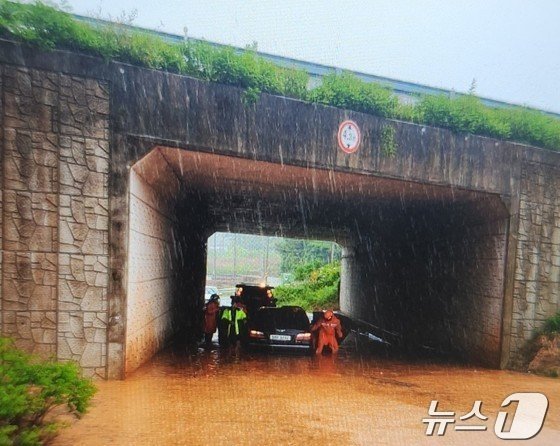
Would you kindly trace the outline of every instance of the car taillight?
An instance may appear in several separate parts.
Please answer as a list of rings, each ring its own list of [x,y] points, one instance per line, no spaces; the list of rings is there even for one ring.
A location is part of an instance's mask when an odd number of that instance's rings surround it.
[[[256,330],[250,330],[249,332],[249,336],[253,338],[255,338],[264,339],[265,337],[264,333]]]
[[[296,341],[310,341],[311,337],[311,333],[301,333],[296,335]]]

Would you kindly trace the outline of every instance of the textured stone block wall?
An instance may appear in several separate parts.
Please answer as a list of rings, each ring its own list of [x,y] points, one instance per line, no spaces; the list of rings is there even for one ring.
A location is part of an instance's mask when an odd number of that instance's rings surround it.
[[[108,217],[109,95],[107,85],[102,82],[50,72],[4,65],[2,75],[2,245],[2,287],[1,334],[15,338],[17,345],[27,350],[47,356],[77,360],[89,375],[106,376],[106,347],[108,256]]]
[[[536,162],[523,162],[521,172],[521,180],[519,214],[519,226],[517,246],[510,347],[510,361],[512,366],[521,366],[524,362],[523,349],[536,331],[542,327],[546,319],[560,310],[560,167]]]
[[[164,194],[158,193],[132,169],[130,181],[130,216],[127,310],[126,349],[126,374],[130,372],[149,359],[166,343],[174,332],[174,324],[173,311],[176,306],[175,296],[180,277],[178,237],[177,238],[178,225],[173,202],[165,198]]]

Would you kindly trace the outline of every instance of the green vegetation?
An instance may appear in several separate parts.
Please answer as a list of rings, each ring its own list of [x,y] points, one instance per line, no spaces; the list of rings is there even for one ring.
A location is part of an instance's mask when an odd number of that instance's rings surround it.
[[[391,157],[395,156],[398,148],[395,136],[396,132],[395,128],[391,125],[387,125],[382,128],[381,133],[381,150],[384,155]]]
[[[549,318],[545,321],[545,324],[543,330],[543,334],[550,334],[548,335],[560,334],[560,311],[553,316]]]
[[[341,258],[341,250],[340,246],[332,242],[291,239],[282,239],[276,245],[276,250],[281,254],[281,260],[280,271],[283,273],[295,274],[297,280],[297,268],[311,265],[315,268]]]
[[[78,416],[84,413],[96,389],[89,379],[82,378],[79,367],[73,363],[57,363],[53,361],[39,361],[15,348],[11,340],[0,337],[0,445],[20,445],[30,446],[44,444],[53,438],[62,424],[57,421],[52,409],[65,407],[65,412]]]
[[[297,98],[305,96],[308,78],[306,72],[282,68],[257,56],[254,49],[239,53],[233,48],[216,48],[209,44],[186,41],[182,43],[170,43],[157,36],[141,31],[136,31],[119,24],[97,27],[75,20],[71,15],[40,2],[29,5],[0,0],[0,33],[4,36],[38,46],[47,50],[56,48],[73,50],[110,60],[116,60],[150,68],[183,74],[214,82],[237,86],[248,90],[248,100],[257,93],[263,92]]]
[[[505,121],[499,117],[497,109],[492,109],[484,106],[476,96],[468,95],[451,100],[442,96],[427,96],[422,99],[418,106],[420,119],[425,123],[449,128],[462,133],[469,133],[492,136],[503,139],[510,137],[511,130]]]
[[[340,262],[329,263],[319,267],[317,262],[311,262],[297,267],[295,271],[295,282],[286,285],[280,286],[275,289],[275,295],[278,300],[278,305],[297,305],[302,307],[307,310],[316,310],[328,308],[338,308],[338,291],[340,276]]]
[[[362,81],[355,76],[349,73],[336,74],[332,73],[323,78],[321,85],[310,91],[307,97],[310,101],[365,113],[386,117],[394,117],[399,107],[398,98],[388,89],[374,83],[367,83]]]
[[[319,87],[307,90],[308,75],[302,71],[280,67],[259,57],[253,47],[242,53],[232,48],[218,48],[209,44],[189,41],[171,43],[151,34],[117,24],[95,27],[73,19],[71,15],[39,2],[31,4],[21,4],[0,0],[0,35],[47,49],[59,48],[77,51],[111,60],[116,60],[150,68],[188,75],[205,80],[245,88],[244,101],[249,106],[257,101],[262,92],[290,97],[395,119],[447,128],[460,133],[469,133],[525,143],[552,150],[560,151],[560,120],[535,110],[521,107],[498,109],[487,107],[474,94],[474,80],[469,95],[452,98],[445,96],[423,96],[416,105],[402,105],[390,90],[378,84],[367,83],[348,73],[327,75]],[[389,147],[388,156],[397,148],[382,141],[382,147]],[[384,133],[379,137],[387,139],[390,135]]]

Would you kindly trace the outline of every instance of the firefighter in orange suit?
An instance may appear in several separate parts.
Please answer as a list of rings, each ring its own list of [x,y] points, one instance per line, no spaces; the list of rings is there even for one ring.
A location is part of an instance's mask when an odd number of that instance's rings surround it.
[[[217,323],[219,311],[219,297],[217,294],[213,294],[210,298],[209,302],[205,305],[204,310],[204,332],[205,342],[208,346],[211,344],[213,335],[216,331],[217,327]]]
[[[316,354],[321,354],[325,346],[329,346],[334,354],[338,352],[338,344],[337,337],[342,338],[343,334],[340,320],[335,316],[332,310],[327,310],[322,317],[317,322],[312,325],[311,330],[313,333],[317,333],[317,343]]]

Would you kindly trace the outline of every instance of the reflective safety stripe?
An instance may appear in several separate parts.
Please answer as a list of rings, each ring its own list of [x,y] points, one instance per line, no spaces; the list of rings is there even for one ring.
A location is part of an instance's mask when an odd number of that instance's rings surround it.
[[[227,308],[223,311],[221,318],[222,320],[226,320],[228,322],[227,329],[227,337],[229,337],[231,332],[232,320],[231,309]]]
[[[235,334],[238,335],[240,334],[240,329],[239,322],[243,320],[247,319],[247,316],[243,310],[239,309],[235,309],[234,316],[235,320],[232,322],[232,312],[234,312],[229,308],[225,308],[222,314],[221,319],[229,322],[228,327],[228,337],[231,332],[232,323],[234,321],[234,326]]]
[[[247,316],[243,310],[239,309],[237,309],[235,313],[235,331],[236,335],[239,335],[240,333],[239,322],[247,318]]]

